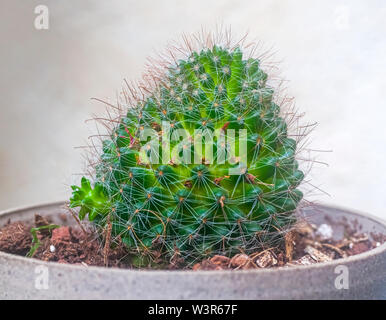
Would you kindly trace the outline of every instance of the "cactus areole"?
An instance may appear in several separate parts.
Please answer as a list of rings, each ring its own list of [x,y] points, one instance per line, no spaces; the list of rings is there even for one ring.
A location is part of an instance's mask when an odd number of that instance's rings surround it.
[[[297,142],[287,134],[287,122],[279,104],[274,102],[274,90],[267,84],[268,76],[261,68],[260,59],[244,57],[241,46],[230,47],[217,45],[210,45],[189,53],[186,57],[164,67],[162,76],[154,77],[155,85],[146,91],[146,97],[128,105],[103,144],[92,182],[83,176],[80,187],[74,185],[70,204],[72,208],[79,207],[79,219],[87,217],[103,232],[110,230],[112,239],[120,238],[132,254],[150,259],[156,255],[169,259],[179,257],[189,263],[217,254],[230,255],[240,252],[250,252],[278,241],[296,220],[295,213],[303,194],[298,188],[304,177],[295,158]]]

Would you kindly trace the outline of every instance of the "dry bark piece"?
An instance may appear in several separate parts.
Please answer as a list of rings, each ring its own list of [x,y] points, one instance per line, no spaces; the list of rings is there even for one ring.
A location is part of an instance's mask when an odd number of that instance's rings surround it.
[[[225,256],[219,255],[214,255],[210,260],[213,264],[218,265],[226,266],[229,265],[231,259]]]
[[[278,261],[270,251],[267,251],[260,255],[259,255],[255,261],[256,265],[261,268],[265,268],[277,265]]]
[[[297,260],[290,262],[292,263],[287,263],[286,266],[306,265],[311,265],[317,263],[309,254],[306,254],[306,255]]]
[[[351,237],[351,240],[355,243],[364,242],[369,240],[368,236],[365,234],[363,235],[356,235],[353,237]]]
[[[313,235],[315,226],[314,226],[309,223],[305,221],[301,221],[296,224],[295,229],[296,233],[297,233],[301,235],[307,236],[311,236]]]
[[[50,223],[46,218],[38,214],[36,214],[34,215],[34,219],[35,227],[37,228],[49,225]],[[50,232],[49,230],[45,229],[44,229],[39,232],[42,234],[49,234]]]
[[[198,270],[222,270],[226,269],[226,267],[224,268],[223,266],[214,264],[210,259],[206,259],[200,263],[198,263],[193,266],[193,270],[197,271]]]
[[[325,247],[334,251],[339,254],[340,257],[345,258],[347,257],[347,255],[344,251],[337,247],[328,243],[321,243],[321,245]]]
[[[250,258],[248,255],[240,253],[241,254],[236,254],[230,261],[230,265],[235,268],[241,268],[247,265],[247,264],[250,260]]]
[[[105,267],[108,267],[109,265],[109,254],[111,242],[112,222],[111,224],[110,217],[110,213],[107,218],[106,230],[105,237],[105,243],[103,251],[104,259],[104,263]]]
[[[286,260],[290,262],[292,260],[294,248],[294,233],[292,230],[285,235],[285,252]]]
[[[170,264],[169,264],[168,268],[172,270],[181,269],[184,264],[185,261],[182,257],[178,255],[174,255],[170,260]],[[124,250],[124,246],[122,249]]]
[[[201,263],[196,263],[192,268],[193,271],[196,271],[201,270]]]
[[[278,259],[277,266],[279,267],[284,266],[286,262],[285,261],[285,257],[283,252],[279,252],[277,255],[277,261]]]
[[[323,262],[332,261],[332,258],[331,258],[322,252],[313,247],[309,245],[308,244],[304,251],[310,255],[316,262]]]

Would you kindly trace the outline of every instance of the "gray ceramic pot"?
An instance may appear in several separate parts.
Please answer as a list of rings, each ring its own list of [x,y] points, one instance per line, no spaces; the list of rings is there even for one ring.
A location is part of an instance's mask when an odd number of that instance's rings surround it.
[[[376,299],[386,299],[386,243],[371,251],[347,258],[314,265],[285,268],[237,271],[135,271],[48,263],[33,259],[29,259],[0,252],[0,299],[204,299]],[[350,221],[356,221],[363,226],[363,231],[373,232],[386,234],[386,223],[370,216],[332,207],[319,206],[304,212],[308,219],[317,224],[322,223],[327,215],[336,220],[346,219]],[[51,216],[59,222],[59,214],[63,209],[63,203],[55,203],[0,213],[0,225],[4,225],[7,221],[27,220],[31,221],[34,213]],[[337,234],[343,230],[336,229]]]

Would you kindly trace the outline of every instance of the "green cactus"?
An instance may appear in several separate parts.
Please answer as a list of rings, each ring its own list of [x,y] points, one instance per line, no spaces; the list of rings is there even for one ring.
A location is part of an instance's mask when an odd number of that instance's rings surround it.
[[[96,169],[93,189],[86,178],[82,179],[81,187],[73,186],[73,195],[70,201],[70,207],[80,207],[79,218],[83,219],[87,215],[90,220],[103,227],[109,220],[113,237],[119,237],[131,252],[149,257],[156,251],[166,258],[181,256],[187,263],[216,254],[231,255],[241,251],[247,253],[281,238],[283,234],[295,221],[294,213],[303,195],[297,188],[304,178],[295,158],[297,142],[287,136],[287,124],[273,98],[274,90],[267,85],[267,74],[261,68],[259,59],[249,58],[244,60],[242,49],[238,47],[232,49],[215,45],[190,54],[188,58],[169,65],[162,79],[158,79],[156,85],[143,101],[129,107],[111,133],[111,137],[103,142],[103,151]],[[193,141],[200,129],[202,134],[206,132],[217,132],[214,138],[201,141],[194,145]],[[144,133],[148,127],[154,139],[149,141],[150,135]],[[213,151],[213,157],[207,157],[206,148]],[[163,140],[160,145],[153,144],[160,136]],[[245,151],[240,151],[244,137]],[[234,136],[227,134],[233,129]]]

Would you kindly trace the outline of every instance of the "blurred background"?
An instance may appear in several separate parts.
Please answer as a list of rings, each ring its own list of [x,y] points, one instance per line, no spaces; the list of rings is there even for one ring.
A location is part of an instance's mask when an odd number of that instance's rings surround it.
[[[386,87],[386,4],[384,0],[311,1],[307,0],[213,1],[202,0],[122,1],[98,1],[2,0],[0,4],[0,210],[20,206],[70,198],[70,183],[79,181],[78,173],[83,172],[82,152],[74,147],[84,145],[93,128],[84,121],[104,110],[103,105],[89,99],[95,97],[113,102],[125,79],[134,80],[140,77],[147,57],[162,49],[168,41],[178,38],[181,34],[199,31],[202,26],[210,30],[220,23],[231,26],[237,35],[249,31],[251,39],[261,40],[268,47],[274,47],[283,77],[290,80],[287,84],[289,93],[295,97],[297,107],[306,113],[305,121],[320,123],[312,135],[312,148],[332,151],[317,154],[317,159],[330,165],[316,165],[312,174],[312,183],[329,194],[315,193],[312,200],[365,211],[386,219],[386,126],[386,105],[384,95]],[[44,4],[49,10],[49,26],[47,30],[35,28],[35,7]]]

